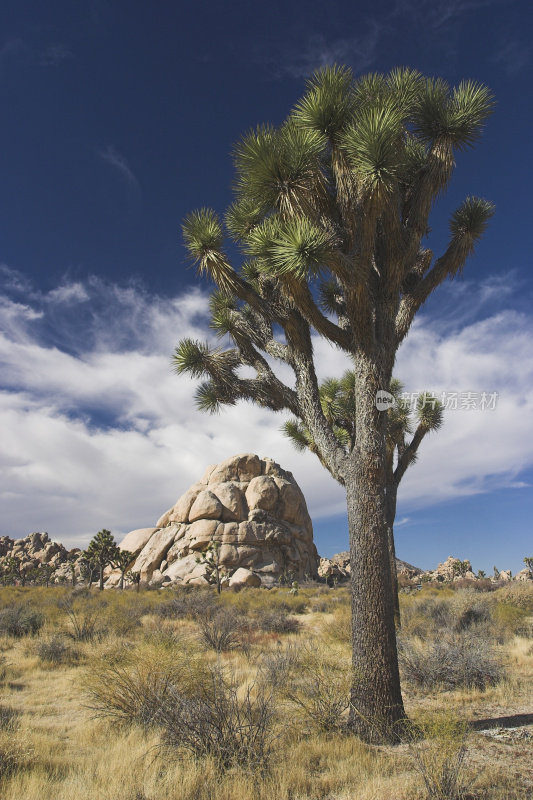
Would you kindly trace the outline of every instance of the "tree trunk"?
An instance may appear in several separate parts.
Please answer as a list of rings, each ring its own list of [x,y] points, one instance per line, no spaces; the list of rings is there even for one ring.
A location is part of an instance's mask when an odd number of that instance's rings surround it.
[[[346,471],[345,481],[346,485],[350,542],[352,613],[353,681],[351,695],[350,728],[367,741],[397,741],[400,730],[400,723],[405,717],[400,685],[394,617],[394,603],[390,561],[386,493],[386,414],[377,410],[375,403],[376,392],[390,385],[390,373],[377,361],[358,355],[355,360],[356,374],[356,444]]]
[[[104,566],[101,564],[99,568],[99,588],[102,592],[104,588]]]
[[[396,559],[394,535],[394,524],[396,513],[397,485],[389,483],[386,492],[388,539],[389,552],[391,575],[394,604],[395,623],[397,628],[401,627],[401,620],[399,598],[399,592]]]
[[[119,585],[119,589],[122,590],[124,589],[124,573],[122,570],[121,573]]]

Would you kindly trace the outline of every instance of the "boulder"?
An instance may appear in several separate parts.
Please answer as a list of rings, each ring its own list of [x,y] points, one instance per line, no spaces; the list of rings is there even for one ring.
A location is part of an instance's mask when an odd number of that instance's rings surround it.
[[[231,577],[229,581],[230,588],[254,587],[256,588],[261,586],[261,578],[249,569],[243,568],[238,568]]]
[[[142,528],[129,532],[119,545],[120,550],[126,550],[136,555],[138,555],[158,528]]]
[[[296,580],[317,575],[318,557],[314,543],[312,525],[303,495],[292,475],[270,459],[260,459],[256,454],[239,454],[207,468],[200,481],[194,483],[158,521],[155,529],[145,529],[147,537],[138,555],[133,569],[141,572],[142,580],[150,580],[155,571],[177,583],[214,583],[213,565],[197,564],[212,544],[217,544],[222,575],[229,581],[238,570],[253,572],[252,584],[259,585],[263,577],[263,584],[269,585],[282,574],[292,574]]]

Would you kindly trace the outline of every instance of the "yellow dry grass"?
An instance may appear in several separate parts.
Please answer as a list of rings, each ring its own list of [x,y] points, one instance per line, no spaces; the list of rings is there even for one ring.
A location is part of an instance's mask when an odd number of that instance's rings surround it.
[[[107,800],[387,800],[420,800],[427,796],[411,748],[426,747],[442,755],[445,732],[434,731],[426,742],[394,747],[369,746],[342,732],[319,733],[304,725],[288,706],[282,706],[276,722],[278,738],[270,768],[262,775],[235,768],[222,773],[210,759],[161,750],[159,730],[152,728],[146,731],[134,725],[117,726],[93,716],[85,692],[87,676],[95,666],[126,652],[131,660],[143,654],[163,665],[185,659],[187,643],[196,639],[197,627],[191,619],[162,619],[155,613],[158,605],[169,598],[168,592],[107,592],[90,600],[99,605],[105,630],[98,641],[78,643],[79,659],[75,664],[47,665],[39,656],[39,643],[57,632],[68,632],[67,620],[56,604],[69,590],[0,589],[0,607],[22,602],[40,608],[46,616],[45,626],[37,639],[0,637],[0,706],[18,713],[11,729],[0,730],[0,797],[4,800],[77,800],[81,797],[101,797]],[[254,631],[248,647],[217,655],[211,651],[201,651],[201,663],[229,665],[242,688],[256,680],[261,654],[283,650],[289,642],[304,643],[318,653],[325,648],[348,656],[349,605],[346,589],[303,589],[295,599],[284,590],[225,593],[220,602],[248,614],[251,619],[264,606],[296,613],[302,624],[299,633],[279,636]],[[444,711],[452,718],[467,721],[533,713],[530,703],[533,672],[533,639],[511,634],[497,646],[508,667],[505,679],[485,691],[460,689],[446,692],[430,692],[405,688],[406,707],[415,723],[434,719]],[[520,800],[533,785],[531,741],[497,742],[475,731],[469,734],[466,770],[473,780],[470,797],[486,800]],[[134,608],[141,622],[124,632],[120,616]],[[423,593],[461,605],[462,599],[449,592],[428,590]],[[527,604],[515,589],[504,600],[522,608]],[[420,597],[401,597],[413,614]],[[479,595],[476,601],[496,604],[499,598]],[[190,652],[198,655],[197,643]]]

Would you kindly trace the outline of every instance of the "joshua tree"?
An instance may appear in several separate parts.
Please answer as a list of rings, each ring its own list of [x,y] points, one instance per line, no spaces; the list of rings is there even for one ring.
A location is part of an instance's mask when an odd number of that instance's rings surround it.
[[[141,575],[140,571],[135,571],[131,570],[126,573],[125,578],[126,580],[136,586],[136,591],[139,592],[140,585],[141,579]]]
[[[350,536],[354,683],[351,695],[351,726],[368,740],[380,734],[391,739],[394,726],[405,717],[400,688],[394,621],[394,604],[389,555],[387,477],[387,415],[376,406],[377,393],[390,388],[396,353],[420,308],[440,283],[459,274],[494,210],[490,202],[469,196],[451,216],[449,246],[437,260],[424,242],[433,201],[446,189],[454,168],[454,152],[475,143],[492,108],[492,96],[485,87],[467,80],[452,90],[442,79],[426,79],[411,69],[398,69],[385,76],[375,74],[355,80],[347,68],[332,67],[319,70],[308,83],[307,91],[280,127],[263,126],[246,135],[235,149],[236,199],[225,214],[226,231],[240,246],[247,260],[235,270],[224,247],[224,227],[214,211],[205,209],[192,213],[184,222],[184,239],[200,273],[207,273],[218,286],[211,299],[212,326],[221,335],[229,334],[233,346],[225,348],[187,339],[180,342],[175,355],[176,370],[208,379],[197,388],[198,407],[211,412],[244,398],[276,411],[286,410],[305,424],[328,471],[346,488]],[[323,412],[313,356],[313,336],[319,335],[351,357],[354,377],[354,440],[341,447],[332,425]],[[294,385],[284,383],[274,371],[277,360],[294,372]],[[239,371],[242,366],[252,370],[252,377]]]
[[[533,578],[533,557],[524,557],[523,561],[525,565],[529,571],[531,577]]]
[[[114,568],[118,568],[120,571],[120,578],[119,587],[122,591],[124,587],[124,581],[125,575],[133,561],[135,557],[134,554],[129,551],[117,548],[117,551],[111,562]]]
[[[196,558],[197,563],[206,565],[209,577],[210,578],[214,578],[217,589],[217,593],[220,594],[222,586],[221,582],[224,570],[220,563],[220,543],[213,538],[204,553]]]
[[[118,553],[118,548],[111,532],[106,529],[102,529],[93,538],[84,554],[89,561],[97,565],[99,572],[99,589],[103,591],[104,585],[104,569],[108,566],[112,564]]]
[[[386,436],[387,458],[386,463],[387,485],[386,491],[388,526],[388,539],[391,575],[393,586],[396,624],[400,625],[400,612],[394,536],[394,525],[398,487],[409,465],[416,461],[419,447],[426,434],[442,425],[442,404],[428,392],[421,393],[417,398],[415,408],[402,396],[404,388],[400,381],[393,378],[389,387],[393,402],[387,410],[387,427]],[[353,448],[355,440],[355,376],[353,370],[347,370],[341,379],[329,378],[323,381],[319,388],[321,408],[341,447],[345,448],[347,455]],[[308,427],[301,420],[294,418],[284,422],[282,430],[299,451],[308,449],[321,459],[320,452]]]
[[[48,588],[51,579],[56,569],[55,567],[49,564],[42,563],[36,571],[36,581],[44,585]]]

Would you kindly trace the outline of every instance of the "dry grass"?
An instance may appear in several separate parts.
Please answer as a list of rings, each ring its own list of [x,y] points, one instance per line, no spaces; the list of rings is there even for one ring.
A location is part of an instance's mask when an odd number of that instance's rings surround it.
[[[423,770],[430,771],[430,786],[448,769],[452,777],[462,740],[448,735],[458,719],[465,727],[469,722],[533,713],[530,703],[533,668],[533,642],[524,623],[531,617],[532,587],[512,586],[488,594],[427,588],[416,596],[402,596],[404,635],[431,640],[442,633],[441,619],[457,633],[481,626],[505,667],[505,678],[485,690],[461,688],[439,692],[406,687],[406,704],[412,720],[423,727],[424,739],[395,747],[368,747],[342,730],[344,684],[349,668],[349,601],[346,589],[305,588],[294,598],[286,590],[227,592],[217,602],[247,620],[252,632],[247,647],[220,653],[200,646],[194,612],[162,615],[157,610],[175,597],[180,608],[180,594],[171,590],[75,595],[82,612],[86,602],[97,608],[102,634],[92,641],[75,642],[77,661],[58,658],[52,665],[40,656],[57,637],[68,643],[69,623],[61,606],[70,595],[69,589],[0,589],[0,609],[21,603],[40,611],[45,617],[44,629],[35,638],[0,637],[0,796],[5,800],[77,799],[81,797],[103,797],[110,800],[335,800],[421,800],[430,796]],[[237,687],[235,701],[254,700],[268,660],[277,663],[278,683],[273,682],[273,752],[268,769],[260,774],[238,766],[222,770],[211,755],[194,757],[177,743],[161,750],[164,734],[160,725],[144,727],[135,720],[142,701],[158,692],[164,680],[195,697],[214,667],[221,666]],[[500,742],[474,731],[469,732],[454,799],[461,788],[470,784],[468,797],[483,800],[519,800],[533,791],[532,744],[525,740]],[[256,623],[265,614],[288,615],[301,621],[297,633],[258,630]],[[119,728],[96,716],[114,705],[122,722]],[[308,708],[313,699],[312,713],[333,710],[325,726],[313,723]],[[192,595],[185,605],[199,608],[206,600]],[[451,722],[439,722],[444,711]],[[171,693],[161,701],[172,705]],[[290,666],[281,667],[285,653]],[[300,653],[291,661],[291,651]]]

